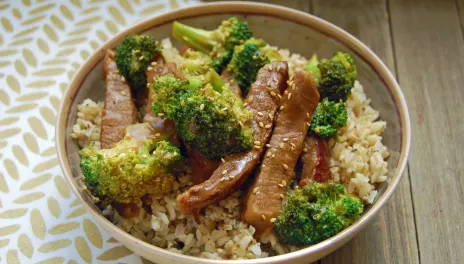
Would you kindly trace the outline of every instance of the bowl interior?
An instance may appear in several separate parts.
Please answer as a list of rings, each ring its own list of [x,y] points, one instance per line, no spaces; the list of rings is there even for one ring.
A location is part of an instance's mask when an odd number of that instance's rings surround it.
[[[402,142],[401,120],[399,110],[390,91],[380,76],[368,62],[363,58],[363,54],[358,54],[340,42],[320,32],[305,25],[269,15],[263,14],[252,14],[228,13],[190,17],[178,20],[186,24],[207,29],[212,29],[224,19],[234,15],[246,20],[257,37],[262,38],[270,44],[282,48],[288,49],[293,53],[297,53],[309,58],[313,53],[317,53],[320,58],[327,57],[338,51],[350,52],[354,56],[358,71],[358,79],[363,86],[366,94],[370,98],[373,107],[380,112],[380,119],[387,121],[387,127],[383,135],[383,142],[391,153],[388,162],[388,176],[400,177],[401,175],[395,173],[399,161]],[[87,98],[97,101],[104,100],[105,85],[102,79],[102,59],[90,70],[74,96],[71,104],[67,106],[69,110],[65,130],[66,136],[71,134],[73,124],[76,122],[77,105]],[[68,136],[65,143],[68,161],[74,177],[80,176],[81,172],[79,164],[80,160],[78,145]],[[160,40],[171,35],[172,21],[166,23],[138,33],[151,35]],[[387,183],[382,183],[379,187],[379,193],[377,199],[382,195],[387,187]],[[89,205],[93,205],[92,201],[86,194],[82,193]],[[180,43],[172,39],[175,46],[182,47]],[[104,57],[102,50],[100,58]],[[366,209],[367,213],[371,206]]]

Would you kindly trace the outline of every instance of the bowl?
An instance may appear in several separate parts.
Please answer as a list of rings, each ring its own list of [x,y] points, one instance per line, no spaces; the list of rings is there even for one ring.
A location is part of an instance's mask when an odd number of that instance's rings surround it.
[[[242,2],[224,2],[199,5],[175,10],[143,21],[118,34],[107,42],[80,67],[65,93],[60,106],[56,126],[56,144],[59,161],[67,182],[74,193],[84,205],[90,215],[117,240],[141,256],[157,263],[309,263],[323,257],[339,248],[369,223],[392,194],[400,181],[405,168],[410,145],[410,123],[407,106],[401,90],[392,74],[380,59],[365,45],[345,31],[326,21],[306,13],[274,5]],[[102,77],[102,60],[106,48],[113,48],[123,40],[126,35],[142,33],[152,35],[158,39],[170,36],[172,23],[177,20],[192,26],[213,29],[224,19],[232,15],[246,20],[256,36],[265,39],[268,43],[308,57],[315,53],[322,57],[328,57],[339,50],[351,53],[354,57],[358,68],[359,80],[363,85],[373,107],[379,111],[381,119],[387,121],[387,128],[383,134],[383,143],[387,146],[390,153],[388,170],[389,181],[379,185],[379,194],[373,204],[367,207],[361,218],[351,226],[335,236],[320,243],[295,252],[263,259],[234,261],[230,260],[218,261],[192,257],[175,253],[153,246],[130,235],[118,228],[103,216],[87,194],[81,191],[75,179],[80,174],[78,146],[70,137],[72,126],[76,120],[77,105],[89,97],[95,100],[103,100],[105,91]]]

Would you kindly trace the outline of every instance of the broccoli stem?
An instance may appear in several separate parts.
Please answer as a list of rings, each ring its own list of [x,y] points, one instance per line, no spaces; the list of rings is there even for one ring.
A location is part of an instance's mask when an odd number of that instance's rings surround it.
[[[213,48],[215,44],[214,37],[214,32],[196,28],[185,25],[176,21],[175,21],[173,25],[172,31],[172,35],[177,39],[183,42],[190,47],[207,54],[209,54]]]
[[[319,86],[319,82],[321,77],[321,73],[319,68],[318,67],[319,62],[318,58],[316,54],[314,54],[308,62],[308,63],[306,66],[306,70],[312,72],[313,74],[313,79],[317,87]]]

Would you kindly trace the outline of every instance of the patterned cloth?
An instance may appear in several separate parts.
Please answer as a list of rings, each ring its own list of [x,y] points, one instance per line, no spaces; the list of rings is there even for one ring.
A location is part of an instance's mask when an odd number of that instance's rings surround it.
[[[116,33],[141,20],[193,2],[186,0],[120,0],[116,1],[106,0],[71,0],[49,1],[20,0],[0,3],[0,263],[114,263],[148,263],[113,239],[87,215],[84,208],[70,191],[64,179],[56,157],[54,139],[54,127],[57,111],[62,95],[73,75],[80,65],[107,40]]]

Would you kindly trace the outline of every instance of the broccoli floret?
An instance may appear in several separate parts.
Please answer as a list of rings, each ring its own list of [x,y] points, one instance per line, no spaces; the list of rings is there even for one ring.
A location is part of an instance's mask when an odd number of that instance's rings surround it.
[[[300,246],[305,246],[317,243],[329,238],[337,234],[349,226],[358,219],[363,211],[363,204],[359,198],[347,194],[344,186],[340,184],[312,182],[301,189],[297,189],[289,195],[287,202],[284,205],[274,223],[274,230],[281,243],[286,244]]]
[[[311,135],[316,135],[324,138],[329,137],[333,135],[342,127],[346,124],[348,117],[347,110],[345,104],[341,100],[337,103],[329,100],[326,98],[319,102],[313,115],[312,120],[308,132]]]
[[[121,74],[126,78],[133,89],[138,90],[146,88],[147,78],[145,71],[154,58],[161,50],[161,46],[153,37],[144,35],[133,35],[131,36],[127,36],[123,42],[116,47],[116,63]]]
[[[261,48],[266,44],[257,39],[252,38],[243,44],[245,45],[236,46],[231,60],[227,67],[227,71],[232,72],[235,80],[242,90],[242,91],[245,96],[248,92],[252,83],[256,80],[256,77],[259,70],[270,61],[267,55],[263,52]]]
[[[240,44],[252,37],[252,33],[245,22],[235,17],[230,17],[229,19],[222,21],[221,25],[216,30],[209,31],[188,26],[178,22],[174,22],[172,34],[175,38],[183,42],[190,47],[207,54],[214,60],[213,65],[214,69],[218,72],[221,72],[225,67],[232,57],[233,49],[235,46]]]
[[[201,75],[207,73],[212,66],[213,62],[209,56],[199,51],[196,51],[191,49],[187,49],[182,56],[179,54],[178,50],[170,46],[163,48],[162,53],[163,57],[166,62],[171,62],[177,64],[178,71],[184,75],[191,76]]]
[[[231,91],[217,73],[211,69],[208,73],[202,76],[181,80],[170,74],[155,78],[152,86],[154,97],[152,108],[155,114],[165,117],[174,121],[176,125],[176,129],[183,140],[193,148],[204,154],[209,159],[217,159],[232,153],[244,151],[251,148],[253,135],[249,123],[252,118],[251,113],[244,109],[241,99]]]
[[[124,203],[137,202],[140,198],[146,194],[158,194],[170,191],[175,180],[172,170],[183,159],[178,148],[172,145],[167,141],[159,141],[159,137],[153,135],[144,139],[132,137],[127,135],[111,149],[104,149],[100,150],[96,149],[93,143],[88,147],[81,150],[82,159],[80,164],[87,184],[95,195],[102,198],[107,198],[113,201]],[[138,130],[152,130],[147,124],[136,124]]]
[[[320,71],[319,91],[321,99],[326,98],[332,101],[338,102],[340,100],[345,101],[350,93],[351,90],[357,77],[357,70],[352,57],[346,53],[338,52],[330,59],[322,59],[320,63],[317,65]],[[311,66],[313,62],[310,61],[308,67],[314,67]]]

